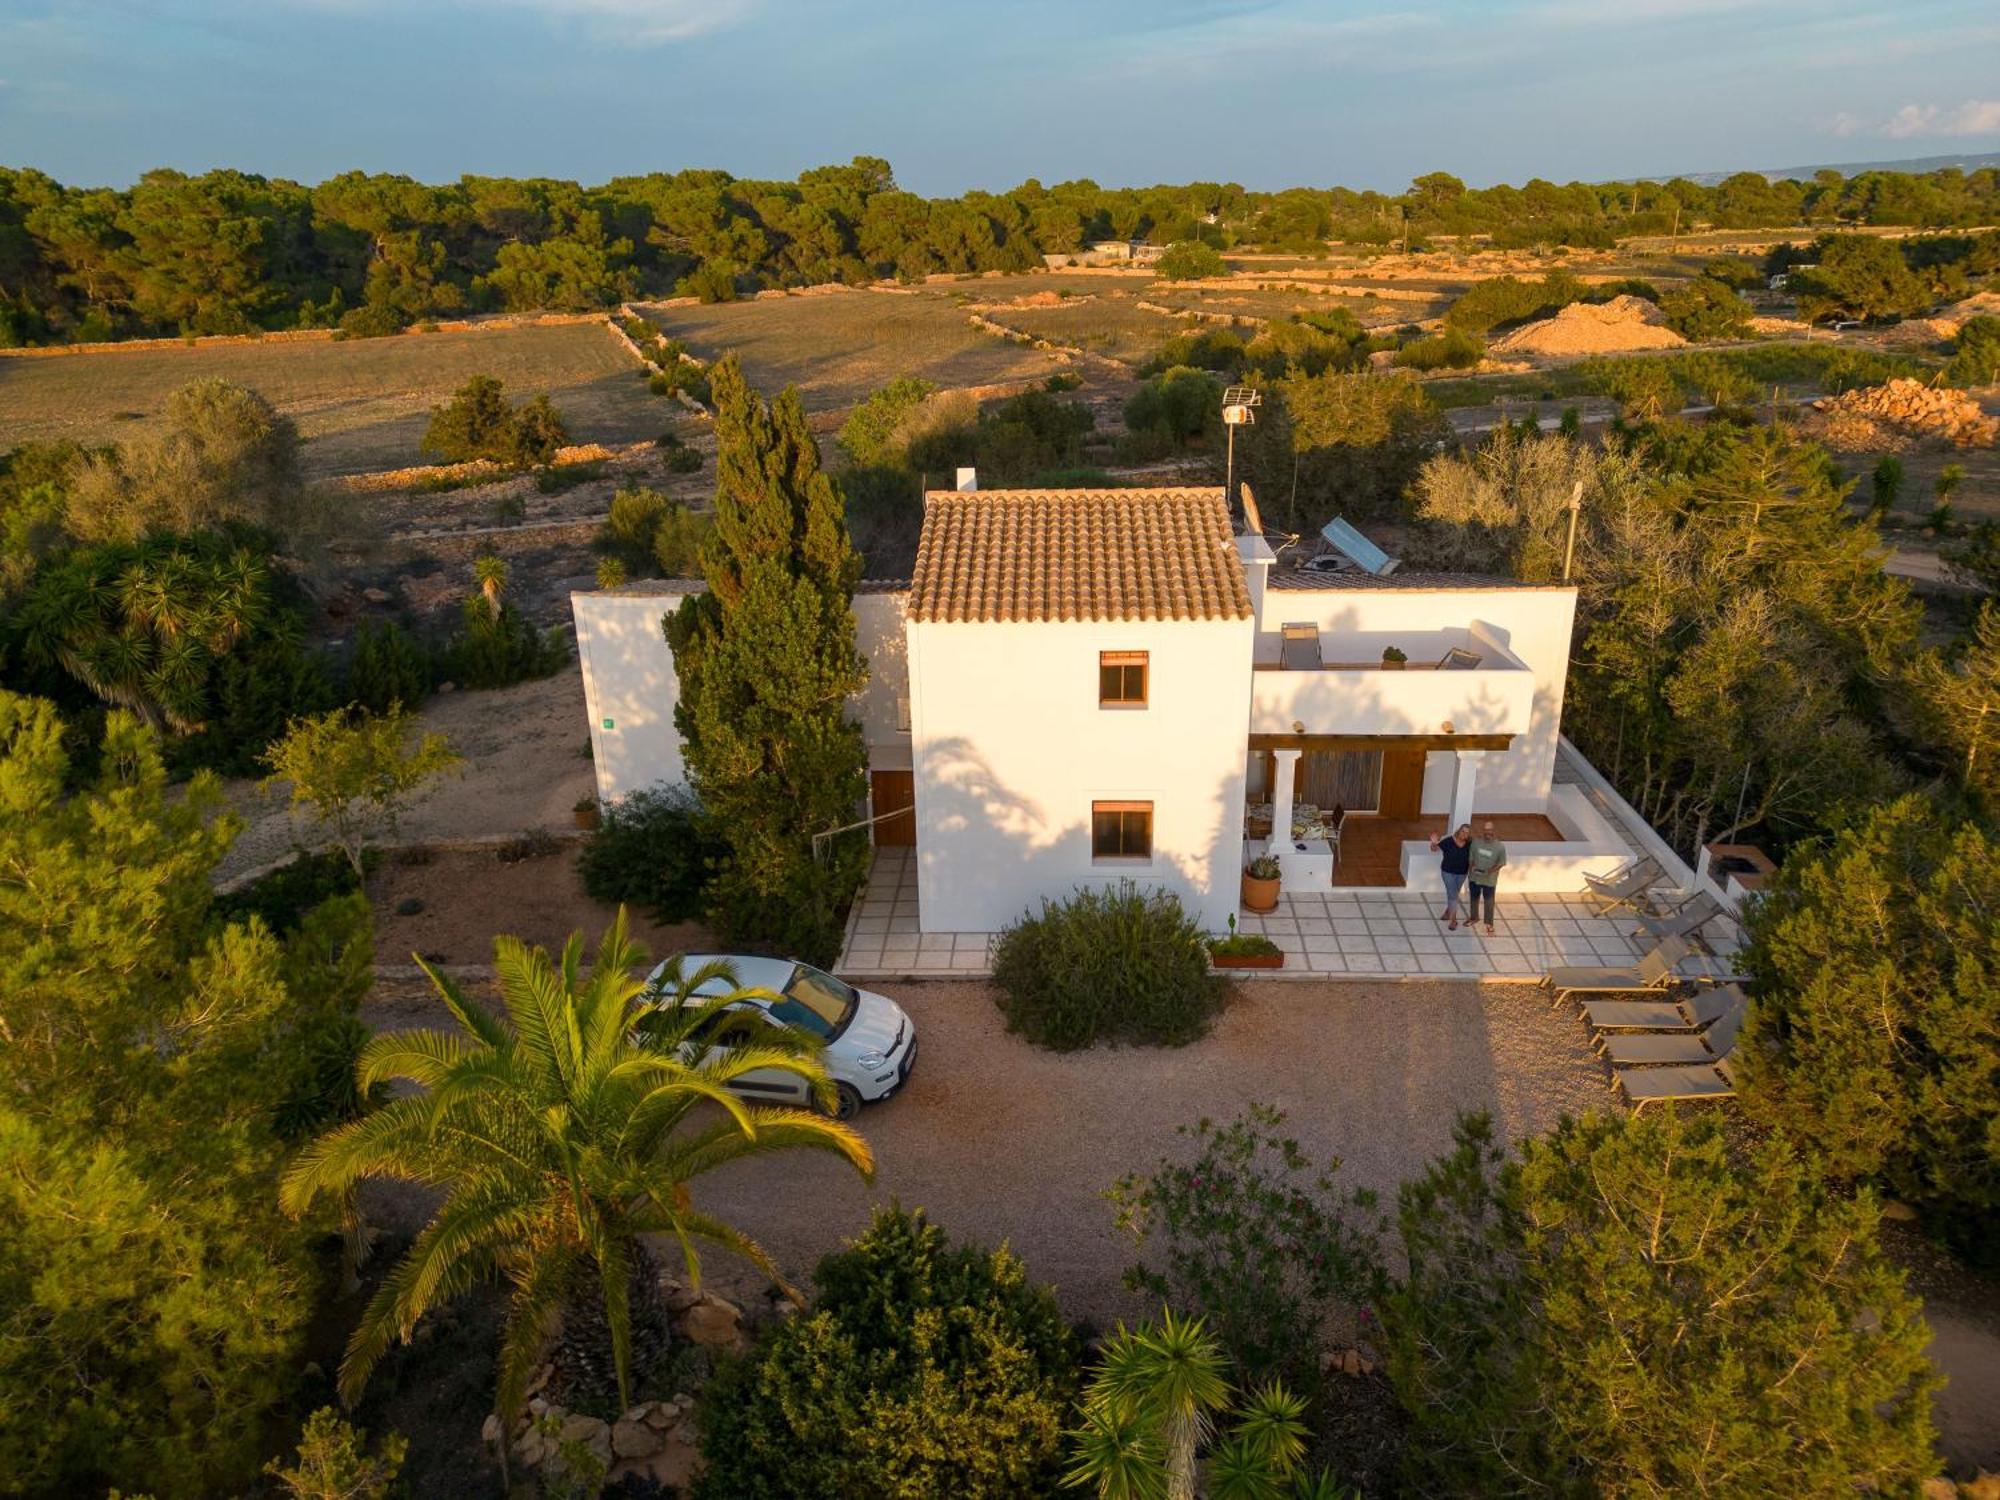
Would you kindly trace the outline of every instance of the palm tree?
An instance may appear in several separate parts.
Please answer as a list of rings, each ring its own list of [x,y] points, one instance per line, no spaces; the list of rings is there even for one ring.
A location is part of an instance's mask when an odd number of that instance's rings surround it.
[[[512,1284],[497,1378],[497,1409],[510,1432],[533,1370],[568,1305],[585,1298],[600,1306],[610,1340],[621,1406],[630,1405],[631,1291],[646,1236],[672,1236],[695,1286],[701,1277],[697,1242],[720,1246],[754,1263],[796,1299],[767,1254],[749,1237],[696,1207],[688,1186],[698,1175],[737,1159],[801,1146],[833,1151],[871,1177],[870,1148],[852,1129],[810,1111],[746,1105],[727,1088],[732,1079],[758,1068],[782,1068],[809,1080],[817,1096],[830,1099],[830,1082],[807,1041],[769,1027],[691,1063],[681,1053],[696,1030],[713,1027],[732,994],[685,1006],[635,1031],[647,987],[631,973],[645,955],[628,940],[622,907],[584,978],[581,934],[572,934],[557,966],[546,951],[505,935],[495,940],[496,970],[507,1019],[493,1015],[427,964],[423,965],[458,1030],[386,1034],[371,1041],[356,1066],[364,1090],[397,1078],[420,1086],[374,1113],[326,1134],[302,1153],[282,1180],[281,1203],[297,1216],[322,1194],[340,1195],[368,1177],[397,1179],[443,1189],[444,1201],[371,1301],[350,1341],[340,1372],[340,1392],[351,1402],[391,1343],[408,1337],[425,1313],[495,1272]],[[679,997],[729,971],[718,964],[684,976],[675,962],[669,971]]]
[[[486,554],[475,559],[473,569],[475,581],[484,597],[491,618],[497,620],[501,614],[503,592],[509,578],[509,569],[505,560],[496,555]]]

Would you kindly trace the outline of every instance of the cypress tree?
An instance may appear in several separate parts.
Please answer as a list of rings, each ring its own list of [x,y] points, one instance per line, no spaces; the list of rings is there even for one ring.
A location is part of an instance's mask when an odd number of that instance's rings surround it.
[[[712,372],[718,446],[714,523],[701,553],[706,592],[689,598],[664,622],[681,685],[676,715],[692,786],[719,826],[726,848],[711,889],[711,920],[730,939],[781,947],[806,960],[827,963],[837,955],[840,915],[865,876],[868,840],[859,831],[812,846],[812,836],[854,821],[865,792],[865,748],[859,727],[844,717],[845,704],[867,680],[851,607],[860,564],[850,545],[839,492],[825,472],[795,389],[768,404],[749,386],[734,358],[724,358]]]

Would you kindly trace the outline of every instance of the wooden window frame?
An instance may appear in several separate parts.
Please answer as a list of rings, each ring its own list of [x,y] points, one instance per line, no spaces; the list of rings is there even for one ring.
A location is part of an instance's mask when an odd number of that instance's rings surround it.
[[[1099,705],[1101,709],[1127,710],[1144,709],[1149,706],[1150,686],[1150,664],[1148,651],[1099,651]],[[1119,692],[1123,693],[1127,685],[1126,674],[1134,667],[1138,672],[1138,697],[1107,696],[1105,676],[1108,669],[1119,672]]]
[[[1151,864],[1153,856],[1155,804],[1151,801],[1100,799],[1091,802],[1092,863],[1103,864]],[[1098,819],[1107,815],[1120,815],[1116,849],[1107,853],[1099,846]],[[1128,848],[1127,827],[1124,819],[1132,815],[1144,815],[1144,852],[1134,852]]]

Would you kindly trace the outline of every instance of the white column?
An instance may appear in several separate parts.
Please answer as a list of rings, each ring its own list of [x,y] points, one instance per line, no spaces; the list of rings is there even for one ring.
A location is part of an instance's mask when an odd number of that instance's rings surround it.
[[[1455,763],[1448,833],[1473,820],[1475,795],[1478,767],[1484,752],[1476,750],[1460,750],[1455,753]]]
[[[1292,841],[1290,834],[1293,808],[1296,765],[1302,753],[1299,749],[1278,749],[1273,752],[1274,765],[1272,852],[1291,849]]]

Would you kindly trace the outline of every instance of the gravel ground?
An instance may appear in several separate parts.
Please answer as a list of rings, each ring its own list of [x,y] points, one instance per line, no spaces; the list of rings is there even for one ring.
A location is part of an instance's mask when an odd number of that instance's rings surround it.
[[[595,789],[591,761],[581,753],[589,732],[580,672],[573,662],[549,678],[504,689],[433,696],[420,715],[424,730],[443,732],[466,761],[459,776],[444,778],[403,817],[398,837],[404,840],[472,838],[538,828],[572,828],[574,803]],[[319,843],[310,818],[295,818],[282,785],[265,792],[255,780],[237,780],[225,784],[229,801],[248,826],[219,867],[218,878],[224,879],[281,859],[296,843]]]
[[[1610,1097],[1576,1020],[1554,1013],[1525,987],[1471,984],[1247,984],[1209,1038],[1185,1049],[1102,1049],[1073,1054],[1046,1053],[1005,1032],[985,983],[927,982],[892,987],[919,1027],[921,1056],[906,1092],[860,1117],[879,1164],[872,1188],[831,1158],[803,1154],[742,1162],[704,1178],[695,1190],[698,1204],[751,1233],[796,1277],[865,1226],[874,1203],[923,1207],[950,1233],[987,1243],[1010,1242],[1037,1279],[1055,1284],[1069,1313],[1105,1322],[1140,1312],[1119,1281],[1131,1255],[1099,1193],[1123,1172],[1149,1167],[1179,1145],[1174,1128],[1206,1115],[1226,1119],[1254,1100],[1286,1109],[1289,1128],[1312,1155],[1343,1158],[1342,1181],[1388,1193],[1448,1147],[1457,1110],[1491,1110],[1510,1139],[1546,1129],[1563,1113],[1607,1104]],[[384,1006],[369,1015],[377,1024],[412,1025],[406,1006]],[[420,1205],[401,1193],[376,1208],[399,1216]],[[742,1284],[731,1269],[716,1265],[726,1284]]]

